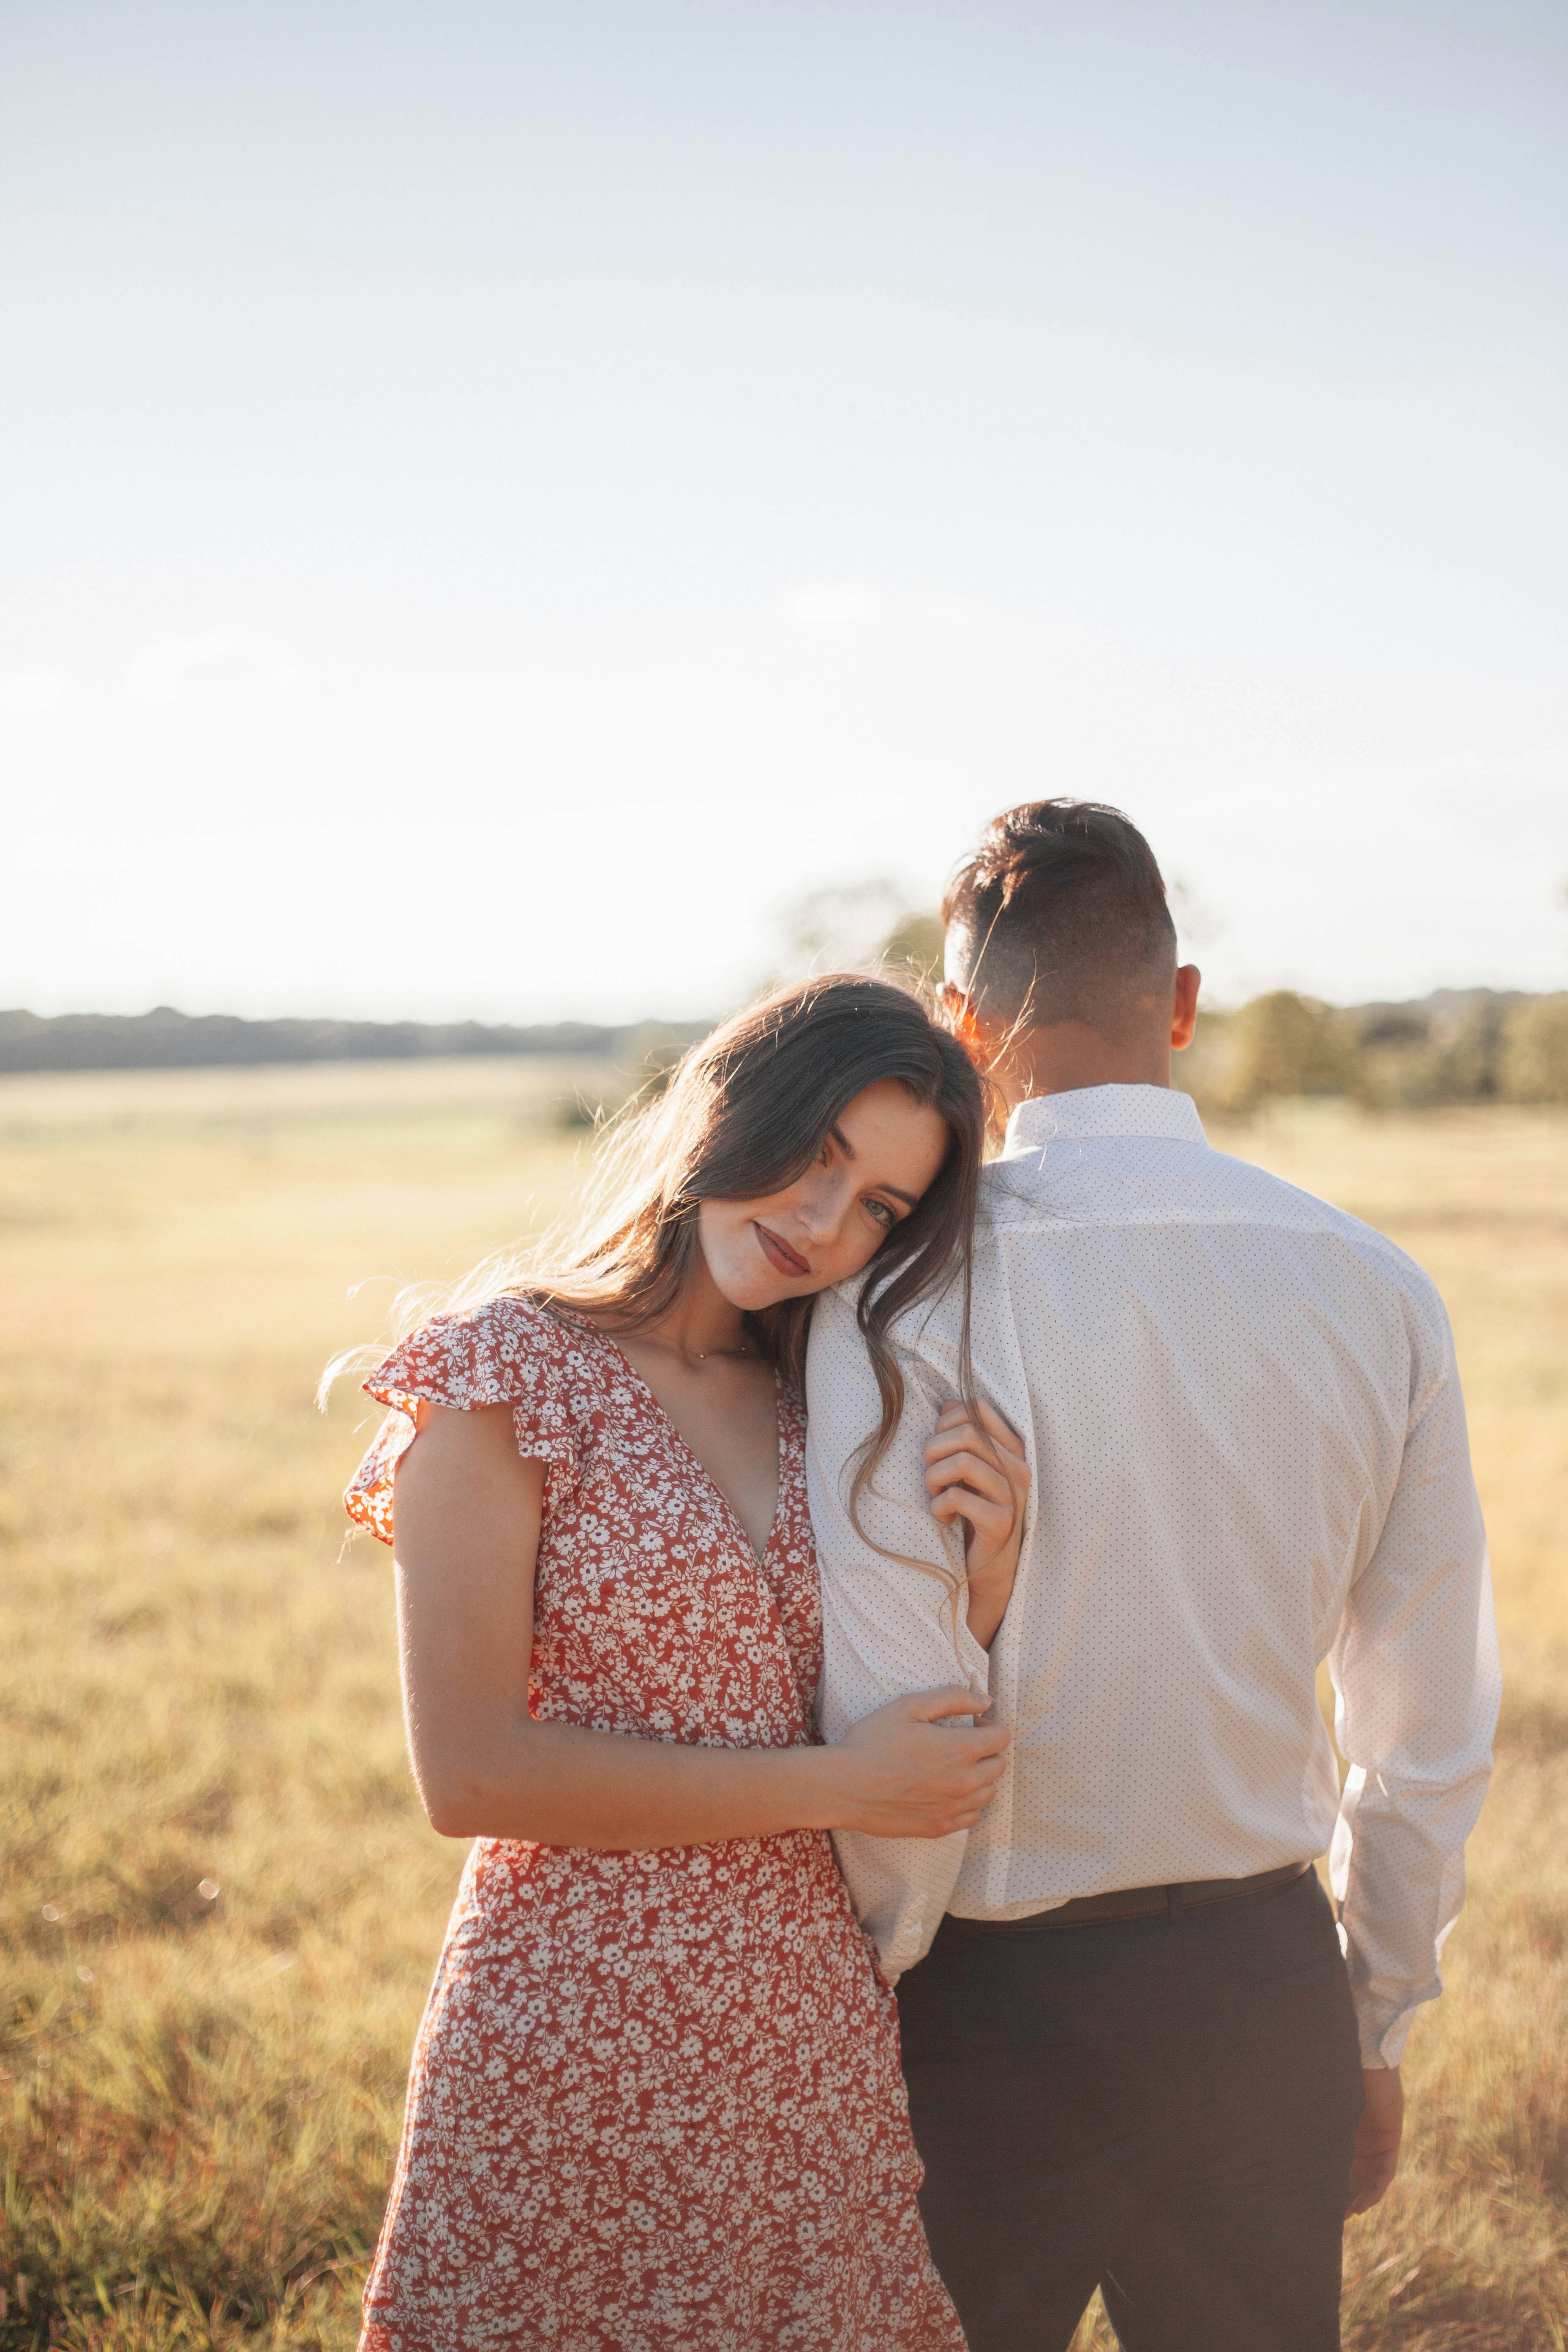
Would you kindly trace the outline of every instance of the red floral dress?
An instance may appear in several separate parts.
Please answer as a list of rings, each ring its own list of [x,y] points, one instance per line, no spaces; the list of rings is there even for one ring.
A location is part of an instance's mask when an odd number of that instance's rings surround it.
[[[366,2297],[362,2352],[963,2352],[963,2338],[924,2242],[891,1996],[876,1973],[825,1834],[807,1832],[626,1854],[480,1838],[468,1858],[413,2058],[403,2145]],[[547,1463],[530,1701],[534,1717],[624,1735],[710,1746],[793,1746],[809,1742],[821,1652],[819,1594],[805,1492],[803,1409],[780,1383],[778,1515],[760,1561],[738,1518],[620,1350],[605,1336],[512,1297],[430,1322],[383,1363],[366,1389],[393,1411],[345,1496],[351,1514],[391,1542],[394,1475],[421,1397],[464,1410],[510,1402],[521,1454]]]

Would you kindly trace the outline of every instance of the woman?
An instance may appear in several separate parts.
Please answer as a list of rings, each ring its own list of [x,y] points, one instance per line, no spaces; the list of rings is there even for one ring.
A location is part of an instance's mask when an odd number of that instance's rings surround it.
[[[661,1103],[632,1123],[600,1182],[596,1219],[415,1333],[366,1384],[393,1411],[347,1495],[350,1512],[395,1546],[405,1704],[413,1763],[430,1820],[444,1834],[475,1837],[414,2057],[403,2148],[365,2304],[367,2352],[547,2345],[566,2352],[961,2352],[963,2337],[924,2244],[891,2002],[852,1916],[826,1832],[933,1836],[974,1822],[1001,1774],[1004,1733],[942,1723],[974,1708],[962,1686],[886,1706],[832,1748],[812,1743],[821,1616],[805,1489],[800,1381],[813,1297],[877,1262],[859,1310],[885,1402],[862,1486],[897,1426],[903,1389],[885,1332],[893,1314],[966,1271],[984,1121],[980,1086],[963,1051],[897,988],[843,977],[808,982],[729,1022],[688,1058]],[[933,1508],[970,1522],[972,1585],[992,1609],[1016,1551],[1007,1477],[974,1465],[975,1431],[951,1411],[933,1449]]]

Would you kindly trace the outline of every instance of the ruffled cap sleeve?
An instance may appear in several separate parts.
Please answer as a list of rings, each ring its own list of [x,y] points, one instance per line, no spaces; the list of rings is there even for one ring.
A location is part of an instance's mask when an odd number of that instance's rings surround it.
[[[502,1297],[465,1313],[434,1317],[389,1354],[363,1384],[364,1391],[390,1409],[386,1419],[344,1494],[348,1515],[387,1544],[393,1543],[393,1486],[397,1465],[416,1433],[417,1408],[420,1399],[464,1412],[510,1403],[520,1454],[564,1466],[575,1460],[575,1446],[564,1375],[567,1336],[548,1314],[530,1300]]]

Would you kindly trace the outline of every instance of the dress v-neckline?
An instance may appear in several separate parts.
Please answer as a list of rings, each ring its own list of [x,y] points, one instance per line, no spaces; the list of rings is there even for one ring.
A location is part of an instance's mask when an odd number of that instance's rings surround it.
[[[785,1497],[785,1434],[782,1380],[776,1366],[772,1367],[774,1388],[775,1439],[777,1487],[774,1511],[764,1544],[759,1551],[737,1507],[685,1437],[673,1418],[620,1345],[596,1324],[584,1321],[577,1328],[588,1329],[612,1349],[684,1454],[730,1517],[752,1561],[760,1569],[765,1565],[783,1519]]]

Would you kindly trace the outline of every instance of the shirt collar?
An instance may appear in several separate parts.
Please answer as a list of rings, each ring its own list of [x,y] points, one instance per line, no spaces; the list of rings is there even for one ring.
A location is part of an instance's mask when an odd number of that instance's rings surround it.
[[[1039,1150],[1055,1140],[1105,1138],[1153,1139],[1206,1145],[1207,1140],[1193,1097],[1183,1092],[1159,1086],[1114,1084],[1066,1091],[1024,1101],[1016,1108],[1008,1120],[1003,1158]]]

